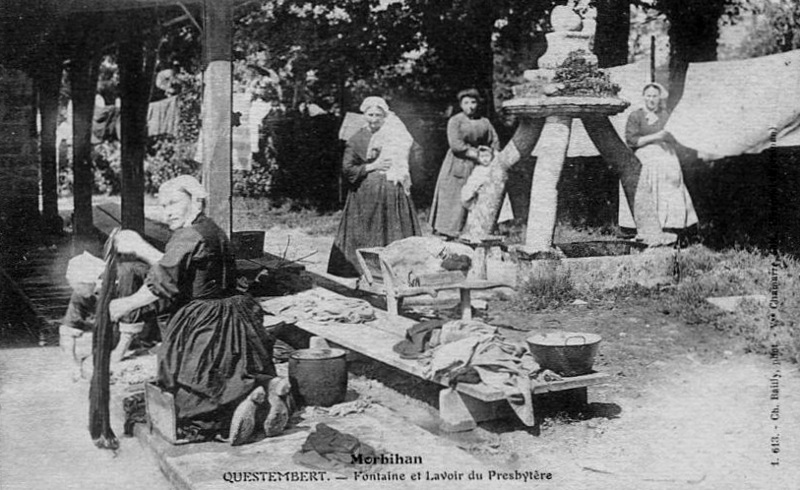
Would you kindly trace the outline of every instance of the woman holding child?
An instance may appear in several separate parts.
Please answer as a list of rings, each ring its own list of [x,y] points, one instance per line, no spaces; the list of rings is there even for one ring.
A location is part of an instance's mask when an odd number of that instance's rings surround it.
[[[476,88],[460,91],[457,97],[462,111],[449,119],[447,128],[448,142],[450,147],[441,167],[430,212],[429,221],[435,233],[451,236],[456,236],[460,234],[466,221],[467,210],[462,204],[462,189],[466,183],[476,164],[491,158],[494,153],[499,150],[499,140],[496,132],[490,121],[479,114],[479,106],[482,100]]]

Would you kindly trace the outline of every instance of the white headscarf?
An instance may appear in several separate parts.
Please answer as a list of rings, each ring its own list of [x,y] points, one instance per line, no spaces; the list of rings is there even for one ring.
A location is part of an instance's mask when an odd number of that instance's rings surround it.
[[[380,149],[379,159],[390,162],[390,167],[385,173],[387,180],[393,183],[402,185],[406,193],[410,195],[411,181],[408,161],[411,148],[414,140],[401,120],[391,111],[383,98],[375,96],[364,98],[360,108],[362,113],[374,107],[381,108],[386,114],[386,118],[381,128],[372,135],[369,145],[368,154],[374,149]]]
[[[369,109],[373,107],[377,107],[381,109],[386,113],[390,113],[389,107],[387,103],[383,98],[376,96],[365,97],[360,107],[360,111],[363,113]]]
[[[642,95],[649,88],[655,88],[659,90],[660,96],[659,104],[656,112],[645,111],[645,116],[648,124],[654,124],[659,120],[660,116],[667,108],[667,102],[669,94],[666,88],[662,84],[655,82],[650,82],[645,85],[642,90]],[[641,107],[645,107],[643,103]]]
[[[208,198],[208,193],[201,183],[194,177],[190,175],[181,175],[163,183],[159,188],[160,193],[165,191],[174,190],[180,190],[190,195],[193,199],[204,200]]]

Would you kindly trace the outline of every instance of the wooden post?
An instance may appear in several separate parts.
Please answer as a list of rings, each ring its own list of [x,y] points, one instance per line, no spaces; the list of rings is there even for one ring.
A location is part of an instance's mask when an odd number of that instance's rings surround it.
[[[567,116],[548,116],[542,134],[543,145],[534,172],[531,189],[531,198],[527,224],[526,238],[524,248],[526,252],[531,253],[541,251],[547,251],[551,249],[556,222],[557,208],[557,187],[564,162],[570,137],[572,117]]]
[[[74,202],[73,231],[75,237],[82,238],[90,237],[93,233],[92,192],[93,184],[91,135],[97,77],[99,69],[96,57],[88,43],[81,43],[72,54],[72,65],[70,69],[70,73],[73,107],[73,191]]]
[[[461,315],[461,320],[472,320],[471,294],[470,289],[466,288],[459,288],[460,298],[459,307]]]
[[[143,233],[145,220],[144,209],[144,162],[147,140],[147,114],[153,67],[153,57],[146,54],[146,45],[142,29],[136,29],[141,24],[132,19],[128,20],[119,47],[119,60],[121,103],[120,126],[121,136],[121,220],[123,228]]]
[[[231,0],[204,0],[204,58],[205,63],[202,123],[203,167],[203,182],[209,194],[206,213],[230,236],[232,228],[231,192],[232,185],[231,180],[232,173],[231,160],[232,138],[231,125],[232,103],[232,56],[231,52],[233,8]]]
[[[42,214],[45,231],[50,232],[60,233],[62,229],[58,211],[58,177],[57,144],[56,137],[58,114],[58,103],[62,71],[60,59],[53,57],[43,61],[42,70],[38,73],[37,81],[39,108],[41,116],[41,131],[40,135]]]
[[[655,42],[655,36],[651,36],[650,43],[650,81],[651,83],[656,81],[655,76],[656,69],[655,62],[656,61],[655,50],[656,43]]]

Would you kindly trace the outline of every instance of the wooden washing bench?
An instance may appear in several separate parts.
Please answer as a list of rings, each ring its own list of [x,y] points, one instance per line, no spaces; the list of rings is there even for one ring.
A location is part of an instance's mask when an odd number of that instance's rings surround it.
[[[422,295],[429,295],[435,298],[441,290],[458,289],[460,294],[459,306],[462,319],[468,320],[472,318],[471,291],[476,290],[483,290],[501,287],[513,287],[507,283],[498,281],[490,281],[485,278],[485,263],[483,277],[476,276],[460,271],[446,271],[418,276],[419,285],[406,285],[407,282],[398,277],[384,255],[385,247],[362,248],[356,251],[357,256],[366,284],[363,289],[373,293],[386,296],[387,310],[390,316],[399,317],[403,298]]]
[[[416,360],[403,359],[393,350],[393,346],[405,338],[406,330],[416,322],[412,320],[375,309],[376,320],[362,324],[323,323],[303,320],[287,320],[301,330],[324,339],[420,378],[426,379],[422,365]],[[440,418],[444,421],[458,420],[457,424],[450,423],[441,425],[446,430],[457,425],[459,430],[468,430],[475,427],[477,422],[515,416],[502,392],[484,384],[472,384],[460,383],[455,387],[460,399],[460,406],[453,410],[450,403],[452,413],[443,413],[442,397],[447,390],[440,391]],[[549,402],[548,395],[555,393],[566,395],[561,397],[574,406],[585,406],[587,402],[587,387],[606,382],[608,374],[595,372],[587,375],[566,378],[560,381],[535,384],[532,389],[535,414],[539,413],[537,408]],[[331,291],[317,287],[307,294],[333,298],[341,296]],[[269,297],[260,303],[266,311],[270,311],[270,301]],[[295,295],[300,301],[303,297],[304,292]],[[536,417],[538,426],[541,417]],[[467,420],[460,414],[466,414]]]

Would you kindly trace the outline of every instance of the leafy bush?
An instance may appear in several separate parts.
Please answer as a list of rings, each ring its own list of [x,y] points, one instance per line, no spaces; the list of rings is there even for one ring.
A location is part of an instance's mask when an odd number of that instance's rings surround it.
[[[202,84],[200,75],[195,75],[181,71],[176,75],[176,81],[180,94],[178,99],[179,113],[180,111],[179,119],[178,140],[185,142],[196,142],[199,136],[201,124]]]
[[[118,194],[121,189],[121,154],[119,141],[106,141],[92,147],[92,165],[93,179],[92,192],[98,194]],[[60,196],[71,196],[73,192],[74,175],[72,162],[68,162],[59,166],[58,173],[58,192]]]
[[[92,150],[92,162],[94,177],[94,181],[93,192],[104,194],[118,194],[121,190],[121,146],[119,142],[115,141],[105,141],[94,146]]]
[[[269,197],[272,185],[273,177],[270,165],[264,164],[254,164],[251,170],[234,170],[233,179],[233,195],[242,197],[263,198]]]
[[[578,50],[570,53],[565,61],[557,68],[553,81],[557,84],[562,84],[563,88],[559,90],[557,95],[570,96],[611,97],[618,95],[621,87],[611,81],[609,75],[594,64],[587,62],[584,56],[589,54],[582,50]]]
[[[161,184],[170,179],[180,175],[187,174],[199,177],[200,171],[200,165],[193,160],[195,144],[168,136],[156,138],[151,147],[150,153],[146,156],[144,164],[145,172],[145,191],[152,194],[156,193]]]

